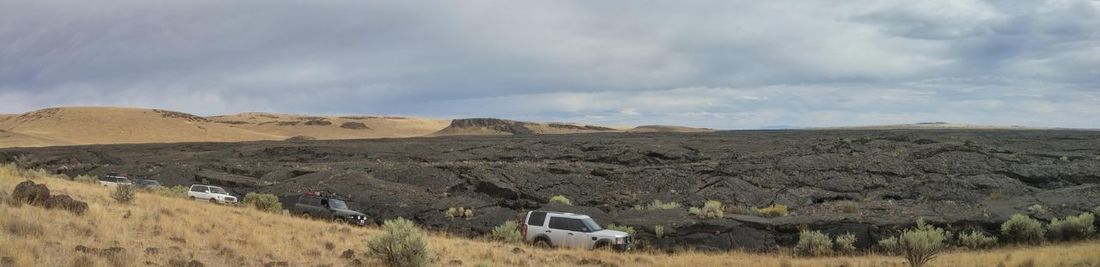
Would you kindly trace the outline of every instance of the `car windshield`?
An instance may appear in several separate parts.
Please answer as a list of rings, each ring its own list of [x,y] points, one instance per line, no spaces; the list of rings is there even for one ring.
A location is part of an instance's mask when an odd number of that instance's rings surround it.
[[[329,207],[333,209],[348,209],[348,208],[347,204],[343,201],[334,199],[330,199],[329,202]]]
[[[211,193],[222,194],[228,194],[225,190],[219,187],[216,187],[213,186],[209,187]]]
[[[604,229],[592,219],[590,218],[583,218],[585,219],[581,219],[581,220],[589,230],[589,232],[594,232],[603,230]]]

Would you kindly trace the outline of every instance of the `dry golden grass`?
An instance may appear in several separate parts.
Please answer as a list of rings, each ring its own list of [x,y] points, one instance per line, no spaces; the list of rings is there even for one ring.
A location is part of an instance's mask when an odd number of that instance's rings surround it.
[[[217,205],[139,192],[132,204],[120,204],[111,199],[107,188],[52,178],[37,178],[35,182],[47,184],[52,193],[67,194],[89,203],[89,210],[84,216],[74,216],[63,210],[51,210],[25,205],[18,208],[0,204],[0,257],[9,257],[15,266],[108,266],[144,266],[148,263],[165,266],[171,261],[197,260],[208,266],[255,266],[271,262],[285,261],[291,266],[348,266],[352,260],[339,258],[342,252],[350,248],[367,267],[381,264],[363,255],[367,239],[381,233],[377,228],[357,228],[263,212],[247,208]],[[644,252],[618,253],[607,251],[545,250],[522,245],[514,245],[429,233],[429,245],[435,254],[433,265],[473,266],[479,264],[494,266],[576,266],[588,263],[622,266],[907,266],[900,258],[875,255],[847,257],[791,258],[783,253],[758,254],[735,252],[721,253],[683,252],[672,254]],[[1100,266],[1100,242],[1092,241],[1043,247],[1007,248],[977,252],[958,251],[946,253],[932,262],[931,266]],[[0,188],[8,195],[16,184],[24,179],[8,164],[0,167]],[[102,249],[121,246],[126,253],[110,256],[81,253],[75,250],[78,245]],[[155,247],[155,254],[145,252]],[[522,253],[513,253],[518,247]]]

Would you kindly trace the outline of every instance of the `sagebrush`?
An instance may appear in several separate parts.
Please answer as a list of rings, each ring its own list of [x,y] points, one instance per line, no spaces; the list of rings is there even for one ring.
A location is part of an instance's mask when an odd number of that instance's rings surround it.
[[[823,256],[832,254],[833,241],[828,236],[819,231],[802,230],[799,236],[799,240],[794,249],[796,253],[801,256]]]
[[[857,239],[854,234],[848,233],[837,235],[834,239],[834,248],[835,252],[846,255],[850,255],[856,251],[856,249],[854,245]]]
[[[1090,238],[1096,230],[1094,223],[1095,223],[1095,215],[1091,213],[1083,213],[1076,216],[1068,216],[1061,220],[1057,218],[1052,219],[1048,227],[1051,238],[1061,240],[1078,240]]]
[[[1042,242],[1044,239],[1044,231],[1042,223],[1026,215],[1020,214],[1014,214],[1009,219],[1001,225],[1001,233],[1007,240],[1017,243],[1028,243],[1033,244]]]
[[[992,236],[982,231],[973,230],[965,233],[960,233],[958,237],[958,241],[959,245],[972,249],[983,249],[993,247],[998,241],[997,237]]]
[[[509,220],[504,223],[500,225],[495,227],[492,231],[490,235],[491,239],[501,241],[507,243],[517,243],[522,242],[524,238],[519,230],[517,221]]]
[[[568,198],[563,195],[554,195],[556,196],[552,196],[549,200],[549,202],[554,203],[558,203],[572,206],[573,202]]]
[[[630,236],[634,236],[636,232],[636,231],[633,227],[622,225],[610,224],[605,227],[608,231],[609,230],[621,231],[626,233]]]
[[[943,229],[928,224],[922,219],[918,219],[916,228],[904,231],[897,239],[898,252],[909,262],[911,267],[919,267],[924,265],[938,256],[941,252],[947,248],[946,241],[950,233]]]
[[[115,187],[111,194],[112,198],[121,203],[130,203],[134,198],[135,193],[136,189],[135,186],[126,184],[120,184]]]
[[[383,234],[369,240],[367,256],[377,258],[388,266],[401,267],[413,267],[428,266],[431,258],[431,253],[427,245],[427,239],[417,226],[412,221],[402,218],[386,220],[383,225]]]
[[[177,185],[170,187],[158,187],[155,192],[159,195],[167,197],[171,197],[186,198],[187,196],[188,187],[181,185]]]
[[[258,210],[267,212],[276,213],[281,213],[283,209],[282,205],[279,201],[278,197],[272,194],[267,194],[261,193],[251,192],[246,194],[242,201],[246,205],[252,206]]]
[[[693,207],[689,209],[689,213],[703,219],[718,218],[723,218],[725,210],[722,202],[715,200],[707,200],[702,207]]]
[[[638,210],[662,210],[677,209],[682,208],[680,204],[676,202],[664,202],[660,200],[653,200],[652,202],[646,205],[635,205],[633,209]]]

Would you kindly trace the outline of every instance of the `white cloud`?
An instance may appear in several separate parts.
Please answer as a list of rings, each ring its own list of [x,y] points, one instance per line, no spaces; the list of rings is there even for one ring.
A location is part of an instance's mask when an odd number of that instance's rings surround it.
[[[202,114],[249,111],[324,113],[382,113],[447,117],[484,116],[557,121],[573,120],[619,124],[683,124],[719,128],[750,128],[780,125],[817,126],[911,122],[921,120],[1049,126],[1100,127],[1100,121],[1086,118],[1097,113],[1100,65],[1100,4],[1086,0],[1016,1],[705,1],[690,2],[580,1],[518,2],[501,0],[401,2],[347,1],[303,2],[261,1],[159,1],[116,0],[97,2],[48,0],[0,2],[0,71],[0,112],[21,112],[46,106],[95,104],[161,107]]]

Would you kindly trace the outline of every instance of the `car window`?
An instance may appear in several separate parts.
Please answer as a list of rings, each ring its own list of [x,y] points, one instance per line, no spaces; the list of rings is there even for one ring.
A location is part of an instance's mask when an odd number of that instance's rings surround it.
[[[192,192],[205,192],[206,190],[205,186],[193,186],[191,189]]]
[[[569,230],[569,223],[570,223],[567,218],[555,217],[550,217],[549,223],[549,227],[553,229],[565,230]]]
[[[546,212],[541,212],[535,211],[537,212],[532,212],[529,217],[527,224],[529,225],[540,226],[540,227],[545,225],[545,218],[547,214]]]

